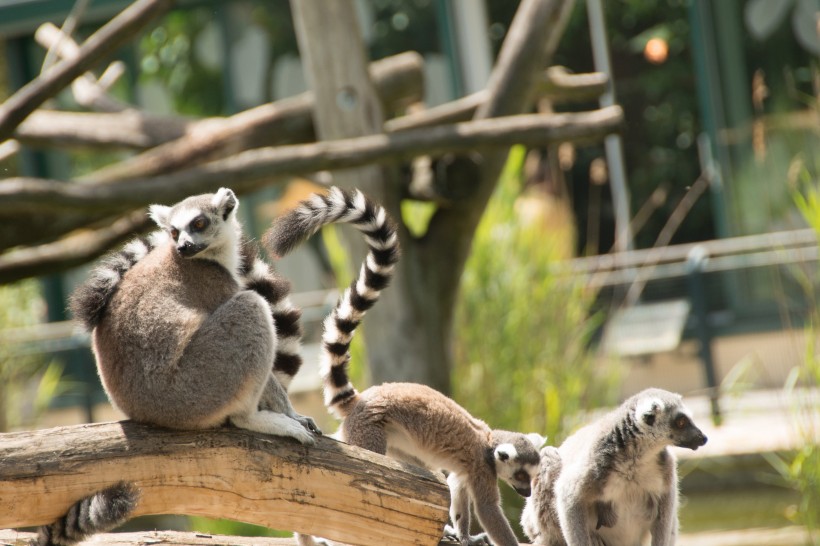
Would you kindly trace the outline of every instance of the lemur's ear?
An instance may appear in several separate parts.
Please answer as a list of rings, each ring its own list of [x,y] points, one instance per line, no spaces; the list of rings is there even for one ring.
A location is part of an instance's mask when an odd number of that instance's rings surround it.
[[[652,397],[639,401],[635,411],[636,418],[646,424],[650,426],[654,425],[657,416],[661,411],[663,407],[663,404],[661,400],[657,398]]]
[[[546,445],[548,438],[547,436],[542,436],[537,433],[529,433],[525,435],[532,444],[533,444],[535,448],[539,450]]]
[[[154,204],[149,207],[149,216],[161,229],[170,229],[169,217],[172,207]]]
[[[238,199],[232,190],[223,187],[218,190],[212,199],[212,204],[217,210],[223,220],[227,220],[230,215],[238,209]]]
[[[497,446],[494,450],[494,456],[497,461],[504,462],[508,460],[517,456],[517,452],[515,448],[512,444],[508,443],[504,443]]]

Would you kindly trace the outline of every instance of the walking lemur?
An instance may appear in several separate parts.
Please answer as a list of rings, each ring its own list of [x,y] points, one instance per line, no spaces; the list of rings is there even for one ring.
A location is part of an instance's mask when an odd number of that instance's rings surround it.
[[[342,441],[434,470],[445,470],[451,493],[450,515],[455,534],[463,545],[486,542],[483,535],[469,536],[471,505],[489,539],[498,546],[511,546],[519,543],[501,510],[497,479],[501,478],[524,496],[530,495],[530,482],[538,467],[538,449],[544,440],[539,436],[492,429],[448,397],[424,385],[408,383],[388,383],[358,392],[348,379],[349,346],[355,329],[391,279],[399,251],[398,238],[395,228],[383,208],[370,202],[359,192],[350,194],[334,188],[325,196],[314,196],[276,222],[266,236],[267,245],[275,254],[283,255],[327,222],[326,217],[336,218],[353,217],[347,221],[364,233],[369,251],[358,277],[344,292],[333,311],[325,320],[320,371],[323,377],[325,402],[330,411],[344,420],[336,436]],[[316,543],[311,537],[302,535],[298,537],[302,545]]]

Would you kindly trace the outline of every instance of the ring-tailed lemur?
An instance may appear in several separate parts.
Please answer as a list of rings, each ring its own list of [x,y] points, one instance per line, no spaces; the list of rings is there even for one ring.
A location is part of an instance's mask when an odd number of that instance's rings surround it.
[[[530,495],[530,482],[538,467],[538,449],[544,440],[539,436],[491,429],[451,399],[424,385],[405,383],[389,383],[373,387],[359,393],[348,379],[347,366],[350,359],[349,346],[355,329],[391,279],[398,256],[398,239],[396,231],[383,208],[370,202],[359,192],[348,194],[334,187],[327,196],[315,196],[275,223],[265,239],[272,252],[282,256],[322,225],[336,221],[350,222],[365,234],[369,251],[358,277],[345,291],[324,324],[321,366],[325,402],[329,410],[344,420],[336,437],[345,442],[434,470],[447,470],[451,496],[450,514],[455,533],[462,544],[485,543],[484,535],[469,536],[471,504],[486,534],[497,546],[512,546],[518,543],[509,523],[501,511],[497,479],[501,478],[523,496]],[[301,535],[298,540],[304,545],[316,542],[311,537]]]
[[[257,292],[269,303],[278,341],[273,367],[274,374],[286,389],[302,365],[300,351],[302,334],[301,311],[290,302],[290,282],[276,274],[259,255],[258,249],[251,239],[242,238],[240,245],[240,261],[238,269],[241,284],[245,289]],[[73,293],[71,300],[72,314],[91,332],[104,317],[108,304],[125,274],[158,246],[167,244],[170,236],[167,230],[161,228],[145,237],[139,237],[132,240],[121,249],[105,257],[91,273],[90,278]]]
[[[229,422],[238,427],[270,434],[293,437],[305,445],[315,443],[313,435],[321,433],[311,418],[294,412],[285,389],[302,364],[298,353],[301,336],[300,313],[288,300],[289,282],[273,274],[248,242],[243,242],[241,227],[235,216],[239,201],[231,190],[223,187],[218,192],[190,197],[173,206],[151,205],[150,214],[161,230],[144,239],[137,239],[103,261],[74,293],[70,303],[74,316],[92,331],[92,345],[101,379],[112,403],[133,420],[178,429],[210,428]],[[94,502],[103,506],[107,497],[101,494]]]
[[[209,428],[229,421],[241,428],[291,437],[308,444],[318,430],[310,417],[301,416],[292,409],[284,387],[298,366],[298,311],[287,302],[288,283],[272,275],[266,264],[246,248],[243,256],[241,227],[235,216],[239,201],[231,190],[223,188],[216,193],[190,197],[173,206],[151,205],[149,214],[165,233],[131,243],[96,269],[87,283],[74,292],[71,303],[75,316],[92,330],[93,348],[102,380],[112,402],[133,420],[179,429]],[[286,342],[280,342],[274,323],[274,314],[281,318]],[[274,358],[283,360],[277,367]]]
[[[136,505],[140,493],[133,484],[121,482],[82,499],[70,507],[65,516],[60,518],[52,524],[40,527],[37,538],[31,542],[31,546],[70,546],[96,533],[106,532],[124,523]]]
[[[533,486],[533,495],[527,500],[522,516],[522,526],[533,543],[548,546],[577,546],[584,545],[631,546],[641,544],[646,535],[651,534],[653,546],[669,546],[675,543],[678,530],[678,491],[676,459],[667,446],[677,446],[695,450],[706,443],[707,438],[693,423],[691,413],[683,403],[680,395],[659,389],[647,389],[629,399],[614,411],[570,436],[559,448],[547,447],[542,449],[541,466]]]

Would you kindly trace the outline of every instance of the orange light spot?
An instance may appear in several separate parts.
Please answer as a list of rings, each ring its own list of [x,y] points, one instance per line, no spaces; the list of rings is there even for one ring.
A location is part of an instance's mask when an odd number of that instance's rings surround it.
[[[644,49],[644,57],[650,62],[654,64],[661,64],[666,61],[668,54],[668,44],[663,38],[653,38],[648,40]]]

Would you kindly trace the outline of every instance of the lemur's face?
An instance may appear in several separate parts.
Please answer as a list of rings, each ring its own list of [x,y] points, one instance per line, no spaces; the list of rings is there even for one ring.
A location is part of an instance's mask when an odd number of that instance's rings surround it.
[[[696,450],[707,443],[707,437],[694,423],[690,410],[683,404],[680,396],[672,393],[655,389],[644,396],[640,395],[635,410],[635,419],[642,432],[650,434],[671,445]]]
[[[493,434],[498,443],[493,450],[493,455],[497,476],[513,488],[516,492],[525,497],[529,497],[531,493],[532,481],[537,474],[540,457],[539,450],[546,439],[536,434],[527,435],[518,433],[495,430]]]
[[[222,187],[216,194],[205,194],[190,197],[171,207],[156,205],[150,206],[150,215],[159,226],[166,231],[173,242],[178,253],[184,258],[205,257],[212,251],[219,249],[228,241],[234,229],[227,224],[233,222],[238,204],[238,200],[232,191]]]

